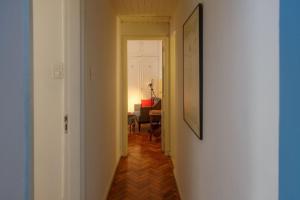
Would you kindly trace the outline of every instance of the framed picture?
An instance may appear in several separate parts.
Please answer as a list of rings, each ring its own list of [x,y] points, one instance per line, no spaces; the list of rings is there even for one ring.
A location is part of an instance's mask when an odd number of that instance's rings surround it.
[[[186,21],[183,26],[183,61],[183,97],[184,119],[185,121],[199,139],[203,141],[203,5],[199,4],[192,13]]]

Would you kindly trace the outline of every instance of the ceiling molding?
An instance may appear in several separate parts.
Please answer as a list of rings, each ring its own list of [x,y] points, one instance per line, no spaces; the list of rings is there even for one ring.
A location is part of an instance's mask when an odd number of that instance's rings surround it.
[[[179,0],[111,0],[112,4],[116,11],[117,15],[132,15],[151,16],[172,16],[177,6]]]
[[[124,16],[119,16],[122,23],[133,23],[131,22],[138,23],[169,23],[171,18],[166,16],[130,16],[122,15]]]

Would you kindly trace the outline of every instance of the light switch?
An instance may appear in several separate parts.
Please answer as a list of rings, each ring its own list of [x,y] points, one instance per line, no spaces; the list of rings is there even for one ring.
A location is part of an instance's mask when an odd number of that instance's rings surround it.
[[[54,65],[53,70],[53,79],[63,79],[64,77],[64,65],[65,64],[62,63]]]

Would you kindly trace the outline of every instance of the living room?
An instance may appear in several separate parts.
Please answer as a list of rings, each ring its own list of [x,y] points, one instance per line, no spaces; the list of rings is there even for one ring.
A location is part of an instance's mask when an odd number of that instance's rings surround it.
[[[161,132],[161,115],[163,87],[162,52],[162,40],[128,40],[127,45],[128,87],[128,120],[129,136],[132,134],[139,134],[143,136],[149,136],[150,141],[155,141],[160,140]],[[153,135],[156,138],[152,138]]]

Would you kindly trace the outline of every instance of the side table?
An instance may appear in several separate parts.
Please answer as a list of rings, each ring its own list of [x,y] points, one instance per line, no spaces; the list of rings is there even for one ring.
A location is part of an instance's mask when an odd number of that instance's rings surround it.
[[[130,133],[134,131],[135,130],[135,126],[137,119],[137,118],[136,114],[132,113],[133,112],[128,112],[128,121],[129,129]]]

